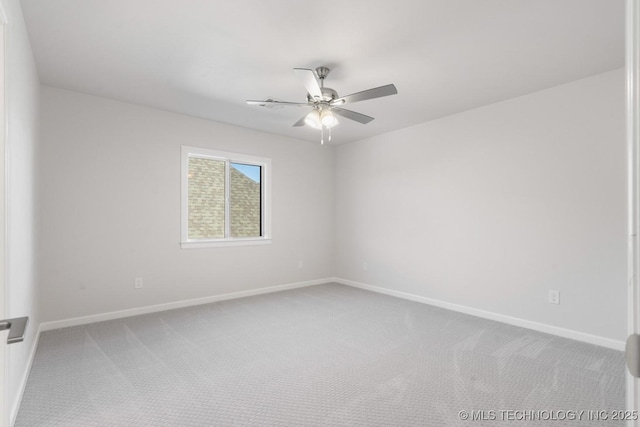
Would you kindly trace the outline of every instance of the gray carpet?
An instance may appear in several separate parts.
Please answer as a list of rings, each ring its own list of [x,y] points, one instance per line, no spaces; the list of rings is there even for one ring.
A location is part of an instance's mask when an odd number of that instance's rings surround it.
[[[546,417],[542,411],[594,411],[624,409],[624,368],[623,353],[337,284],[322,285],[46,332],[42,334],[17,420],[16,426],[264,426],[400,426],[407,425],[434,426],[529,425],[522,421],[503,421],[503,416],[522,420],[527,414],[502,410],[529,411],[529,416]],[[546,421],[535,425],[611,426],[618,423],[588,420],[585,412],[582,422]],[[458,415],[461,410],[478,411],[475,416],[496,421],[462,421]]]

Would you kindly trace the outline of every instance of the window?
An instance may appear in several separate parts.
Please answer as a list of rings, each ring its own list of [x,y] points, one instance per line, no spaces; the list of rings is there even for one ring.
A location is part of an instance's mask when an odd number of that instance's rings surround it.
[[[181,244],[183,248],[235,245],[264,244],[270,242],[270,159],[207,149],[182,146],[182,235]]]

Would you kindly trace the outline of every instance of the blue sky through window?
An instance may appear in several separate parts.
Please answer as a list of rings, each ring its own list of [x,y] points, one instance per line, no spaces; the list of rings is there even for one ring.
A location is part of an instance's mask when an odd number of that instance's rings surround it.
[[[243,164],[239,163],[231,163],[231,166],[245,175],[251,179],[255,182],[260,183],[261,168],[260,166]]]

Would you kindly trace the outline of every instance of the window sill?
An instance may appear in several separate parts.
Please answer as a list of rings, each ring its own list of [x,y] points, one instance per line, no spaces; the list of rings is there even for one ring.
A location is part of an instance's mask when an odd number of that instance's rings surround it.
[[[181,249],[207,248],[218,247],[246,246],[265,245],[271,244],[271,238],[260,238],[256,239],[244,239],[222,240],[198,241],[192,241],[180,242]]]

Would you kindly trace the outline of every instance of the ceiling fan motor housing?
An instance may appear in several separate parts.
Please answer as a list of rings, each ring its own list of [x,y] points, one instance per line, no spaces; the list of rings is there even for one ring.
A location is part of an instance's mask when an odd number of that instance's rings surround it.
[[[328,75],[330,73],[330,69],[328,67],[320,66],[315,69],[316,74],[320,81],[320,89],[322,94],[322,98],[319,103],[327,103],[339,97],[337,93],[334,89],[324,87],[324,80]],[[318,101],[313,99],[309,94],[308,96],[309,102],[313,102]],[[327,104],[326,107],[330,107]]]
[[[322,94],[322,98],[321,102],[325,102],[327,103],[333,100],[338,98],[338,92],[333,89],[326,87],[322,87],[321,90]],[[307,94],[307,99],[309,102],[313,102],[317,101],[315,99],[310,96],[312,95]]]

